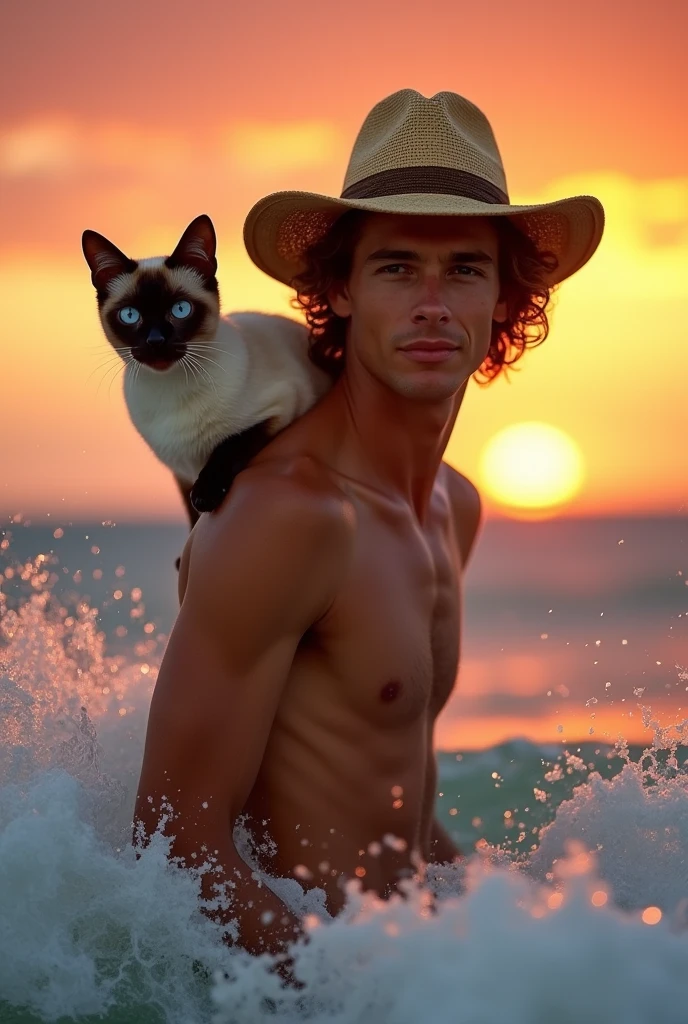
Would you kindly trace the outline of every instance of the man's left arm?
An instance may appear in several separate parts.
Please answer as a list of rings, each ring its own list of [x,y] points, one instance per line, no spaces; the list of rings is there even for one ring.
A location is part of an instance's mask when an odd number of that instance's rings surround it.
[[[481,524],[482,512],[480,496],[476,487],[465,477],[447,464],[448,492],[452,508],[457,540],[460,552],[462,574],[465,569]],[[426,781],[426,807],[430,816],[429,831],[426,849],[424,853],[426,861],[430,863],[447,863],[464,856],[435,816],[435,801],[437,793],[437,765],[433,740],[435,724],[433,720],[428,737],[428,757]]]

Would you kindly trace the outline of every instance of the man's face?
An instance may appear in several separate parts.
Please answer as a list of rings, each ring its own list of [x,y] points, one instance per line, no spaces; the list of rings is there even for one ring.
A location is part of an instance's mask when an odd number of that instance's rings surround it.
[[[490,345],[493,320],[506,320],[506,304],[499,301],[498,256],[498,236],[489,218],[403,216],[375,214],[365,218],[355,247],[349,281],[329,294],[330,306],[337,315],[350,318],[347,340],[347,364],[355,374],[357,364],[398,395],[434,401],[452,397],[483,362]]]

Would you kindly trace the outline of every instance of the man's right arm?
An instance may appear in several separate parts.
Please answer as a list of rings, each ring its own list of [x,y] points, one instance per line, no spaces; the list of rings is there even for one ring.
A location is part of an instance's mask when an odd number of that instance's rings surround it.
[[[172,804],[175,819],[164,831],[175,836],[170,853],[190,865],[201,865],[210,854],[216,859],[216,870],[203,876],[203,896],[213,899],[213,883],[230,882],[233,906],[212,916],[224,924],[236,918],[240,929],[239,944],[250,952],[277,951],[293,938],[297,920],[271,891],[259,885],[233,845],[232,830],[258,774],[278,704],[298,643],[305,632],[326,613],[336,594],[347,562],[352,538],[351,510],[341,495],[330,486],[301,474],[269,476],[263,466],[250,468],[236,479],[230,499],[220,513],[199,524],[194,540],[184,598],[164,655],[152,699],[135,813],[147,836],[156,831],[164,798]]]

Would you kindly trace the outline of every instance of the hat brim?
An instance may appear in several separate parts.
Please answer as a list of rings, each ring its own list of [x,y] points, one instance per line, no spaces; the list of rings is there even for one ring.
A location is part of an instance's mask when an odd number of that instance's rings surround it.
[[[379,213],[434,216],[507,216],[534,241],[538,249],[554,252],[559,262],[557,268],[545,277],[550,287],[571,276],[589,260],[599,245],[604,230],[604,210],[599,200],[591,196],[576,196],[538,205],[506,205],[487,203],[454,195],[417,193],[351,200],[298,191],[272,193],[256,203],[249,212],[244,225],[244,241],[249,256],[258,267],[271,277],[289,286],[304,267],[303,258],[305,250],[324,235],[340,216],[352,209]]]

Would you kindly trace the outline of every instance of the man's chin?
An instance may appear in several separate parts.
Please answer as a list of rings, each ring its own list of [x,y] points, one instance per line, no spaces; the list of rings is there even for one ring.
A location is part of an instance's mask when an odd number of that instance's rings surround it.
[[[438,372],[434,371],[400,375],[389,381],[389,386],[401,397],[423,401],[446,401],[456,396],[468,379],[464,374]]]

